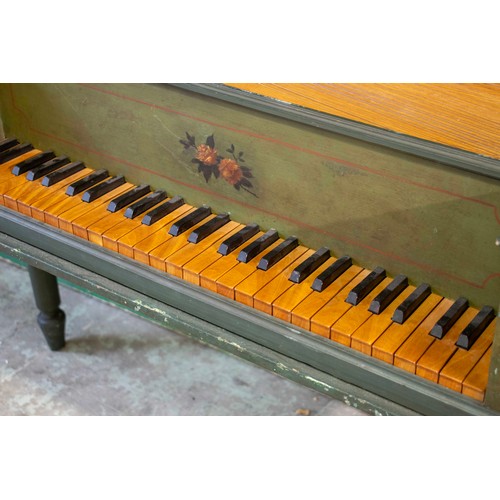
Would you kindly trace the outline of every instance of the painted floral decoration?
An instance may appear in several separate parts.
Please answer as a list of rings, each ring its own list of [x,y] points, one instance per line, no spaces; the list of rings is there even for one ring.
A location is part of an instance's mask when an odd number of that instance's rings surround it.
[[[245,162],[243,151],[237,152],[233,143],[226,151],[231,156],[221,156],[216,148],[214,136],[213,134],[206,138],[204,143],[197,145],[195,137],[186,132],[186,139],[181,139],[179,143],[183,144],[185,150],[189,150],[193,152],[194,156],[190,162],[198,166],[198,170],[204,177],[207,183],[212,177],[217,179],[221,178],[238,190],[242,189],[255,196],[257,195],[249,189],[254,187],[249,179],[253,177],[251,169],[248,165],[243,165]]]

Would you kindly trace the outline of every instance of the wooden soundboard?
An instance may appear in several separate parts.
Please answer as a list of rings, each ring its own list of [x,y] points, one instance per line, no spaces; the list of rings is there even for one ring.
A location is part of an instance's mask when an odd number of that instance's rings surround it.
[[[319,83],[229,83],[228,86],[297,106],[340,117],[394,132],[455,148],[491,158],[500,159],[500,84],[435,84],[431,83],[401,84],[367,83],[363,84]]]

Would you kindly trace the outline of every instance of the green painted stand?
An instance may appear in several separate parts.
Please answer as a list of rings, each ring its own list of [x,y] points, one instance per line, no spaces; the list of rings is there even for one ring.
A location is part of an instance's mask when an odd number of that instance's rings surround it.
[[[60,302],[60,298],[57,281],[56,277],[49,273],[29,264],[28,269],[36,304],[39,310],[37,320],[40,327],[51,350],[57,351],[63,348],[65,344],[65,313],[59,308]]]
[[[62,232],[0,206],[0,253],[61,278],[82,288],[121,305],[142,316],[173,330],[232,353],[331,396],[375,414],[408,415],[414,414],[433,415],[496,415],[495,410],[460,394],[353,350],[213,293]]]

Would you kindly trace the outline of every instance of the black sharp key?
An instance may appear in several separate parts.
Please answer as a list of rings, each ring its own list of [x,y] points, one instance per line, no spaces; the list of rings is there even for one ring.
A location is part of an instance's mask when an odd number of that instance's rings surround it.
[[[246,226],[239,231],[235,234],[222,242],[217,252],[224,256],[230,253],[254,236],[259,232],[259,226],[256,224],[251,224]]]
[[[371,303],[368,309],[371,312],[375,314],[379,314],[385,310],[392,302],[408,285],[408,278],[404,275],[397,275],[389,285],[377,295]]]
[[[166,202],[147,213],[142,219],[141,223],[145,225],[150,226],[181,206],[185,203],[182,197],[176,195],[175,197]]]
[[[313,255],[308,258],[293,270],[290,276],[289,280],[295,283],[300,283],[312,273],[325,262],[330,258],[330,251],[327,247],[322,247],[316,251]]]
[[[215,231],[223,226],[229,222],[230,218],[228,214],[219,214],[214,218],[209,221],[196,229],[189,235],[188,242],[196,244],[203,240]]]
[[[292,236],[285,240],[264,256],[260,260],[256,268],[265,271],[269,269],[276,264],[280,260],[287,255],[294,249],[298,246],[298,237]]]
[[[113,213],[119,210],[136,201],[151,192],[150,187],[151,186],[143,184],[132,189],[126,192],[114,199],[110,201],[108,205],[107,210]]]
[[[66,192],[67,196],[73,196],[90,188],[109,177],[109,172],[105,169],[100,169],[77,181],[68,186]]]
[[[267,248],[279,238],[278,233],[275,229],[271,229],[255,240],[240,251],[237,260],[244,263],[247,263],[257,255]]]
[[[437,322],[429,333],[431,335],[438,339],[442,339],[445,335],[467,309],[469,306],[468,300],[464,297],[459,297],[452,305],[442,317]]]
[[[24,144],[19,144],[1,153],[0,154],[0,164],[4,163],[30,151],[34,149],[32,145],[28,143],[22,143]]]
[[[469,350],[482,333],[495,318],[495,314],[493,308],[490,306],[484,306],[464,329],[460,335],[455,345],[464,349]]]
[[[89,203],[96,200],[102,196],[112,191],[125,183],[125,179],[123,175],[119,175],[111,178],[101,183],[96,185],[85,192],[82,197],[82,201]]]
[[[0,153],[5,151],[19,144],[18,140],[14,138],[7,138],[0,141]]]
[[[61,181],[82,170],[85,168],[85,164],[80,161],[76,161],[78,162],[73,162],[55,171],[48,174],[43,178],[42,183],[43,186],[51,186]]]
[[[431,288],[429,284],[423,283],[416,288],[398,307],[395,311],[391,319],[396,323],[403,324],[413,313],[425,300],[431,293]]]
[[[167,193],[163,190],[157,190],[149,195],[133,204],[127,208],[124,215],[128,218],[132,219],[143,213],[167,198]]]
[[[210,207],[204,206],[195,210],[178,221],[172,225],[170,229],[168,234],[174,236],[178,236],[186,231],[206,218],[212,213]]]
[[[373,290],[386,276],[386,270],[380,267],[378,267],[373,271],[356,286],[349,292],[348,296],[345,301],[350,304],[355,306]]]
[[[40,166],[44,163],[54,158],[56,154],[52,151],[46,151],[38,154],[30,158],[23,161],[16,165],[12,169],[12,175],[18,176],[23,174],[31,170]]]
[[[67,156],[58,156],[29,171],[26,176],[26,180],[32,181],[45,176],[50,173],[60,168],[65,165],[69,164],[71,162]]]
[[[337,260],[330,266],[319,275],[315,279],[311,287],[314,291],[320,292],[327,288],[329,285],[345,272],[348,268],[352,266],[352,261],[351,257],[346,255]]]

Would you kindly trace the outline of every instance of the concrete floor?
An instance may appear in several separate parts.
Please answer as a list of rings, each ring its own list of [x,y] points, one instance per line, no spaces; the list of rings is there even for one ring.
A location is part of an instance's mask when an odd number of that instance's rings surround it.
[[[77,415],[88,416],[123,415],[202,416],[207,415],[290,416],[307,414],[313,416],[361,416],[365,413],[232,356],[173,332],[168,331],[111,305],[66,287],[61,287],[62,306],[67,316],[67,345],[63,351],[50,352],[36,323],[36,311],[27,272],[8,261],[0,259],[0,415]]]

